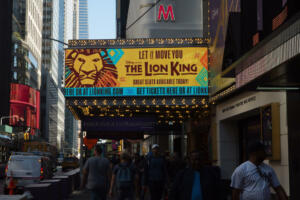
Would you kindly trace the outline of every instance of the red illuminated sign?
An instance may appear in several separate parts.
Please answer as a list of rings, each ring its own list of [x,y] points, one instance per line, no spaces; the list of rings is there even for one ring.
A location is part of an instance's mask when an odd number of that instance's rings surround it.
[[[40,105],[40,92],[28,86],[20,84],[13,84],[15,83],[11,84],[10,103],[10,116],[13,116],[10,120],[10,125],[14,126],[31,128],[30,132],[34,135],[35,129],[39,129],[39,125]]]
[[[168,5],[167,7],[167,11],[165,11],[165,7],[164,5],[160,5],[159,8],[157,19],[159,21],[163,20],[162,19],[163,16],[164,21],[168,21],[170,16],[171,20],[171,21],[175,21],[175,17],[173,9],[173,6],[172,5]]]

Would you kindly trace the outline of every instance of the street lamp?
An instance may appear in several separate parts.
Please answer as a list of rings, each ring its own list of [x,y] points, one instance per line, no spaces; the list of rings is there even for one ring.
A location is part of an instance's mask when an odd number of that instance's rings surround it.
[[[68,44],[62,41],[52,38],[47,37],[44,39],[52,40],[65,45],[68,46]]]

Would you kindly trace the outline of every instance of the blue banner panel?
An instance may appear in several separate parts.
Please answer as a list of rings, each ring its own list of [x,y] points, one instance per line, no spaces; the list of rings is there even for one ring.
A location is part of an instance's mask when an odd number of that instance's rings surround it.
[[[200,96],[207,96],[208,94],[208,87],[202,87],[195,86],[191,87],[122,87],[108,88],[110,87],[104,88],[89,88],[91,87],[83,88],[65,88],[65,96],[68,97],[105,97],[128,96]]]

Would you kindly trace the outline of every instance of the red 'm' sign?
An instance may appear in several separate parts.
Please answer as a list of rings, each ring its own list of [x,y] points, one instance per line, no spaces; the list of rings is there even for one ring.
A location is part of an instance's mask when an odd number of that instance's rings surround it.
[[[158,17],[157,15],[157,20],[160,21],[162,20],[162,15],[164,20],[164,21],[168,21],[169,19],[169,17],[171,17],[171,21],[175,21],[175,17],[173,9],[173,6],[172,5],[168,5],[167,7],[167,11],[165,11],[165,9],[164,5],[160,5],[159,8]]]

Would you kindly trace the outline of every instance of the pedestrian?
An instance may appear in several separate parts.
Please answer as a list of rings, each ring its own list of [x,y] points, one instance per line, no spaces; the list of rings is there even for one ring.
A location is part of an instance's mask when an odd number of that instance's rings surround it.
[[[169,163],[168,171],[170,179],[171,184],[174,180],[178,172],[184,169],[186,166],[183,160],[179,157],[178,153],[174,152],[170,160],[170,165]]]
[[[190,155],[190,162],[188,167],[178,172],[170,190],[169,197],[170,200],[221,200],[220,193],[220,170],[218,167],[206,166],[204,165],[203,158],[200,151],[193,151]]]
[[[102,151],[102,149],[100,145],[96,145],[95,148],[94,152],[94,156],[90,158],[87,160],[83,169],[83,173],[81,185],[81,189],[85,189],[85,185],[89,191],[90,189],[91,195],[91,200],[106,200],[107,193],[109,188],[109,178],[111,173],[109,160],[102,156],[101,157]]]
[[[133,164],[131,164],[130,160],[130,156],[126,153],[125,152],[121,154],[120,159],[121,160],[120,164],[116,165],[113,171],[110,189],[109,192],[110,197],[112,197],[113,193],[114,184],[116,183],[117,195],[117,199],[120,200],[133,200],[135,196],[135,191],[138,181],[138,174],[136,173],[136,169]]]
[[[154,144],[153,146],[152,144],[152,154],[147,158],[143,176],[143,190],[144,192],[147,185],[148,187],[150,192],[150,196],[151,200],[161,200],[163,194],[166,188],[168,179],[166,163],[164,159],[160,154],[159,150],[159,146],[158,144]]]
[[[243,163],[235,169],[231,178],[231,186],[233,189],[233,200],[271,200],[270,187],[272,187],[276,192],[277,196],[279,200],[287,200],[288,198],[284,190],[280,184],[276,175],[272,167],[262,162],[266,159],[266,155],[265,146],[261,143],[257,142],[250,145],[248,151],[249,156],[249,160]]]

